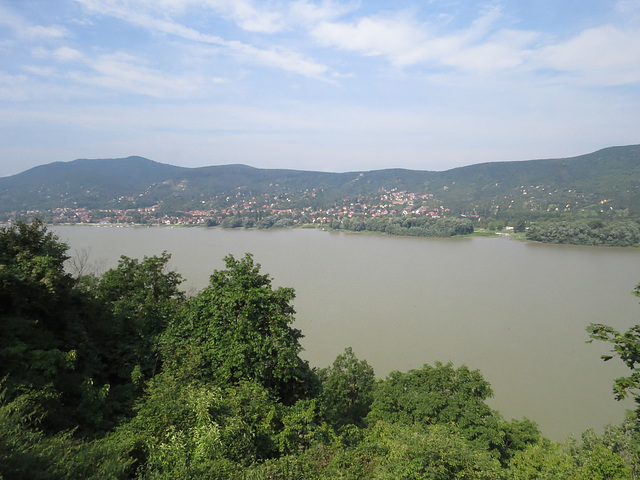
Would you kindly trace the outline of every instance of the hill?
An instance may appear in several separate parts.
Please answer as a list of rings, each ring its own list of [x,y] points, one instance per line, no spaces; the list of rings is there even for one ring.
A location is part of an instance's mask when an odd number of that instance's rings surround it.
[[[253,202],[267,208],[280,207],[284,201],[291,208],[330,209],[353,203],[380,205],[394,192],[410,192],[423,200],[411,202],[429,209],[438,208],[457,214],[499,217],[565,214],[591,216],[624,212],[634,215],[640,211],[640,145],[607,148],[578,157],[510,162],[492,162],[457,168],[442,172],[396,169],[340,173],[276,169],[261,169],[243,165],[228,165],[188,168],[159,163],[142,157],[114,159],[80,159],[69,162],[57,162],[39,166],[13,176],[0,178],[0,212],[47,211],[57,209],[139,209],[155,206],[164,211],[187,211],[195,209],[223,210],[239,203]]]

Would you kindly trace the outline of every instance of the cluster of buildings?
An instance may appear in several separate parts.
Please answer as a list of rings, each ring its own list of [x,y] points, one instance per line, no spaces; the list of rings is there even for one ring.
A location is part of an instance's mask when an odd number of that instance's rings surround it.
[[[48,211],[40,211],[36,210],[27,212],[28,217],[38,216],[51,223],[134,224],[179,225],[216,225],[231,217],[249,219],[259,222],[266,217],[272,216],[289,218],[296,224],[324,224],[334,221],[364,217],[405,216],[405,215],[439,217],[447,214],[450,210],[438,204],[433,195],[394,190],[390,191],[382,190],[378,195],[368,198],[361,196],[354,198],[345,198],[322,205],[310,200],[316,197],[315,193],[299,195],[282,194],[278,195],[264,195],[263,197],[227,196],[214,202],[202,201],[199,207],[170,212],[160,203],[150,206],[131,208],[97,209],[79,208],[58,208]]]

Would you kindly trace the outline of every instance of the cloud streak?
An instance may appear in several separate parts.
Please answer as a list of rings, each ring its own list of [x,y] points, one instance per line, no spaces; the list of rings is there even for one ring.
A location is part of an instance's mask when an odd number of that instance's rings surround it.
[[[159,1],[141,0],[133,4],[120,0],[75,0],[92,14],[113,17],[146,30],[216,47],[243,64],[264,66],[311,78],[327,81],[343,76],[327,60],[320,61],[271,39],[279,33],[300,30],[325,51],[322,58],[333,59],[326,49],[349,52],[365,57],[380,57],[396,68],[433,69],[432,73],[442,69],[483,74],[518,69],[522,71],[555,72],[568,81],[572,75],[582,83],[616,85],[638,82],[640,30],[610,25],[602,25],[587,29],[570,38],[562,40],[540,31],[508,28],[504,9],[494,5],[486,8],[478,8],[478,13],[469,24],[452,31],[443,31],[443,25],[433,20],[438,15],[421,20],[417,9],[382,13],[361,13],[360,3],[342,3],[327,1],[316,3],[308,1],[258,3],[245,0],[167,0]],[[268,48],[206,32],[181,23],[177,18],[187,19],[188,13],[221,16],[245,31],[259,34]],[[616,10],[627,13],[640,10],[636,0],[622,0],[616,4]]]
[[[600,27],[588,29],[565,42],[546,47],[537,52],[540,63],[543,67],[551,68],[569,75],[574,75],[580,82],[599,85],[620,85],[640,82],[640,31],[623,29],[610,25],[605,25]]]
[[[330,81],[326,74],[330,71],[327,66],[315,61],[305,58],[297,52],[277,47],[265,49],[235,40],[226,40],[216,35],[204,33],[169,19],[158,18],[138,9],[133,9],[127,4],[116,1],[90,0],[76,0],[92,12],[111,16],[149,30],[175,36],[187,40],[222,47],[226,53],[243,61],[274,67],[293,73],[322,80]],[[267,15],[266,20],[251,9],[246,2],[213,2],[214,6],[230,11],[241,20],[241,24],[250,31],[277,31],[275,27],[266,27],[267,23],[271,24],[275,15]],[[177,3],[183,8],[201,2],[183,1]],[[261,28],[258,24],[258,17],[264,23]]]

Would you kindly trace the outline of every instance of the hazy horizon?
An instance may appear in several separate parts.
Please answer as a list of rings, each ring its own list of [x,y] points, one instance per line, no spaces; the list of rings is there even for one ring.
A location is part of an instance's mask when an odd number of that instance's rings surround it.
[[[76,161],[89,160],[121,160],[134,157],[143,158],[157,163],[185,168],[196,168],[220,166],[227,166],[240,165],[260,169],[282,169],[278,167],[257,167],[253,165],[243,164],[238,163],[234,164],[216,164],[208,165],[188,166],[176,165],[169,162],[162,162],[140,155],[128,155],[124,157],[114,158],[80,158],[64,161],[57,161],[44,163],[30,167],[23,171],[3,176],[0,177],[3,178],[24,173],[34,168],[41,167],[54,163],[68,163]],[[297,170],[314,172],[333,173],[354,173],[367,171],[397,169],[406,170],[427,171],[423,169],[410,169],[400,166],[393,166],[367,170],[362,170],[324,171],[299,168],[292,169],[286,168],[281,170]],[[556,157],[514,160],[524,162],[528,161],[573,158],[573,157]],[[628,145],[618,145],[609,147],[604,147],[602,149],[620,147],[625,147]],[[450,167],[452,169],[481,164],[476,164],[462,165],[458,167]],[[451,169],[444,170],[430,170],[436,172],[444,172]],[[579,156],[596,152],[586,152],[575,156]],[[490,162],[480,162],[483,163],[499,163],[502,161]],[[508,160],[502,162],[509,162]]]

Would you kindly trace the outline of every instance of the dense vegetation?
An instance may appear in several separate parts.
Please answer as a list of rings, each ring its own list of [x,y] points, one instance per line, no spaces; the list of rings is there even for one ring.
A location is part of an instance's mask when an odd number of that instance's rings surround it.
[[[527,239],[535,241],[550,243],[584,245],[627,246],[636,245],[640,240],[640,225],[634,221],[604,222],[600,220],[593,220],[589,221],[576,221],[572,222],[560,221],[545,222],[531,225],[526,232]]]
[[[355,232],[364,232],[383,233],[393,235],[430,237],[450,237],[458,235],[467,235],[474,232],[473,222],[463,218],[444,218],[438,219],[426,217],[419,217],[404,216],[393,218],[385,217],[357,218],[338,220],[333,220],[325,225],[326,228]],[[234,216],[226,218],[220,225],[224,228],[243,228],[276,229],[292,227],[296,225],[291,217],[272,215],[257,222]],[[209,223],[208,226],[218,226],[213,223]]]
[[[299,357],[301,332],[293,327],[292,288],[276,288],[249,254],[242,258],[226,257],[226,269],[214,271],[206,288],[189,298],[180,290],[181,276],[167,269],[168,254],[139,260],[122,257],[117,267],[99,276],[87,273],[86,265],[76,262],[74,277],[64,270],[67,248],[39,222],[19,223],[0,232],[0,477],[7,479],[103,478],[173,479],[177,478],[246,479],[396,478],[415,479],[636,479],[640,473],[638,411],[620,426],[608,427],[602,436],[585,431],[581,442],[570,440],[560,444],[544,439],[531,419],[507,420],[486,404],[492,389],[478,370],[439,363],[377,379],[372,367],[348,348],[327,368],[315,369]],[[591,337],[611,343],[633,374],[616,382],[618,394],[638,397],[640,331],[637,326],[624,335],[601,324],[590,327]]]
[[[441,219],[423,218],[416,218],[408,217],[392,218],[349,219],[342,222],[337,222],[329,225],[333,228],[349,231],[365,231],[407,236],[438,237],[446,237],[470,234],[474,232],[473,224],[469,219],[446,218]]]
[[[381,218],[387,221],[400,217],[472,218],[475,226],[528,224],[550,220],[608,220],[640,217],[640,145],[609,148],[575,158],[486,163],[439,172],[393,169],[374,171],[337,173],[252,168],[244,165],[228,165],[194,168],[185,168],[162,164],[138,156],[121,159],[81,160],[43,165],[10,177],[0,178],[0,220],[39,216],[49,222],[116,222],[157,224],[166,223],[199,224],[269,228],[295,225],[336,223],[347,229],[359,228],[360,223]],[[343,225],[351,222],[356,226]]]

